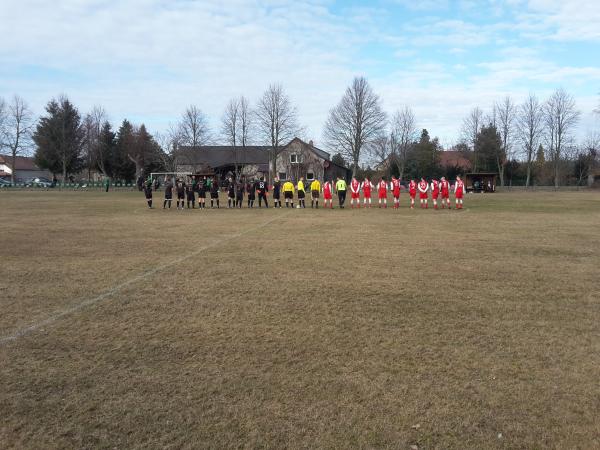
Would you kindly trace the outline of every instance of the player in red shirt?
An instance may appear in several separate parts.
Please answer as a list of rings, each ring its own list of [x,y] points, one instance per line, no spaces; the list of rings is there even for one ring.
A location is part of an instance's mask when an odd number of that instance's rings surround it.
[[[387,192],[388,186],[386,181],[385,178],[381,178],[380,182],[378,184],[378,195],[379,207],[380,209],[383,202],[384,208],[387,208]]]
[[[454,190],[456,201],[456,208],[459,209],[463,209],[463,196],[465,192],[465,188],[464,183],[461,179],[460,176],[457,176],[456,181],[454,186]]]
[[[361,185],[361,188],[363,192],[363,205],[366,209],[368,202],[368,206],[370,209],[371,205],[371,190],[375,187],[368,178],[365,178]]]
[[[398,209],[399,208],[400,188],[400,180],[392,176],[392,180],[390,186],[390,190],[392,191],[394,200],[394,209]]]
[[[432,199],[434,207],[434,209],[438,209],[437,202],[437,200],[439,196],[439,182],[435,179],[433,179],[430,186],[431,191],[432,195]]]
[[[425,179],[421,178],[420,182],[418,183],[418,187],[420,199],[420,202],[421,208],[428,208],[428,191],[429,185]]]
[[[360,207],[360,182],[354,177],[353,177],[350,183],[351,197],[351,208],[354,208],[355,202],[357,206],[359,209]]]
[[[330,209],[333,209],[332,198],[332,185],[330,181],[328,180],[323,184],[324,206],[326,209],[329,202]]]
[[[409,193],[411,200],[411,209],[414,209],[415,200],[417,187],[417,183],[412,178],[409,184]]]
[[[448,209],[451,209],[450,201],[449,196],[449,190],[450,186],[448,181],[443,177],[442,176],[439,186],[441,192],[442,204],[442,208],[448,207]]]

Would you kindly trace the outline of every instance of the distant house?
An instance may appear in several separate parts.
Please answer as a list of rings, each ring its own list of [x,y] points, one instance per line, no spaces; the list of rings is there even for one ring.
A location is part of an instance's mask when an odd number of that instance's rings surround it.
[[[13,166],[13,158],[9,155],[0,155],[0,177],[8,179],[11,177],[14,170],[16,182],[24,182],[29,180],[32,178],[41,177],[51,179],[52,175],[50,172],[37,166],[33,157],[16,156],[14,167]]]
[[[465,156],[464,152],[455,150],[447,150],[439,153],[439,163],[442,168],[446,169],[450,169],[455,168],[457,172],[464,173],[470,171],[472,168],[472,164],[470,160]]]
[[[220,146],[200,146],[196,147],[180,147],[176,154],[176,171],[204,175],[213,173],[221,179],[235,174],[236,164],[242,175],[253,177],[264,176],[268,179],[270,174],[269,159],[271,151],[271,146],[248,146],[244,147]],[[294,138],[288,144],[281,148],[276,159],[276,168],[279,179],[297,181],[301,177],[307,179],[332,180],[339,176],[347,179],[350,173],[349,169],[332,162],[330,153],[317,148],[312,141],[307,143],[298,138]]]

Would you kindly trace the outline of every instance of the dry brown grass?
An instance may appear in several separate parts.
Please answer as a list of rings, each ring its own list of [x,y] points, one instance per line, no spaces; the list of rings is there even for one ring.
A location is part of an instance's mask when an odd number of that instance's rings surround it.
[[[600,447],[600,282],[600,195],[596,192],[498,194],[468,197],[466,211],[408,211],[404,197],[402,210],[266,210],[148,211],[139,193],[0,192],[2,262],[0,268],[0,337],[9,336],[155,268],[181,260],[15,340],[0,343],[0,442],[4,448],[288,447],[369,448],[588,448]]]

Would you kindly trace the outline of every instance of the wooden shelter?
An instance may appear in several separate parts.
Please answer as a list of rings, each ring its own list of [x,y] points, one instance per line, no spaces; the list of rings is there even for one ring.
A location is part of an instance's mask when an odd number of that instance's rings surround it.
[[[469,173],[465,174],[464,179],[465,186],[467,192],[495,192],[498,175],[497,173],[489,172],[483,172],[479,173]]]

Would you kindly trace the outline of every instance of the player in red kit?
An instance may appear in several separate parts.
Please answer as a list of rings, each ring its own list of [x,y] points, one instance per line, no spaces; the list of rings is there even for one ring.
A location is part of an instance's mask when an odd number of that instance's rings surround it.
[[[383,177],[378,184],[378,195],[379,207],[380,209],[383,202],[384,208],[387,208],[387,192],[388,186],[386,181]]]
[[[371,190],[375,187],[368,178],[365,178],[361,185],[361,188],[363,192],[363,204],[366,209],[367,206],[367,202],[370,209],[371,205]]]
[[[357,206],[359,209],[360,207],[360,183],[357,179],[353,177],[350,184],[351,196],[351,208],[354,208],[355,202]]]
[[[450,189],[449,182],[444,178],[446,177],[442,177],[439,186],[441,194],[442,202],[442,208],[448,207],[448,209],[451,209],[450,201],[449,196],[449,187]]]
[[[418,189],[420,198],[420,202],[421,208],[428,208],[428,191],[429,185],[425,179],[421,178],[420,182],[418,184]]]
[[[412,178],[409,184],[409,193],[411,200],[411,209],[414,209],[415,200],[417,188],[417,183]]]
[[[456,208],[459,209],[463,209],[463,197],[465,192],[465,188],[464,183],[461,179],[460,176],[457,176],[456,181],[454,186],[454,190],[456,202]]]
[[[393,194],[394,204],[394,209],[398,209],[399,208],[400,188],[400,180],[394,177],[392,177],[390,188]]]
[[[437,202],[437,200],[439,196],[439,182],[435,179],[433,179],[430,186],[434,208],[434,209],[438,209]]]
[[[332,185],[330,181],[326,181],[323,186],[324,203],[324,207],[327,208],[328,203],[329,205],[330,209],[333,209],[332,200]]]

